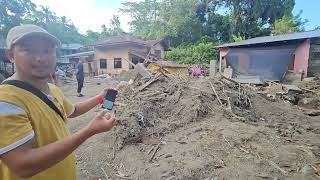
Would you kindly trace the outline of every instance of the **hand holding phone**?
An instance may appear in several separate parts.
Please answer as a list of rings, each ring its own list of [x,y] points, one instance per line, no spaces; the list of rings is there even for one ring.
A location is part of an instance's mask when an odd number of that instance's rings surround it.
[[[106,96],[105,97],[104,102],[102,107],[108,109],[108,110],[112,110],[114,105],[115,100],[118,93],[118,91],[113,89],[109,89],[107,92]]]

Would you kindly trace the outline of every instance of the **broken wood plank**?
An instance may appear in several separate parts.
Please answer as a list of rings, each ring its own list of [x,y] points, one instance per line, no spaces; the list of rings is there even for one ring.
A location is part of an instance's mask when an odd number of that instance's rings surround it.
[[[163,74],[160,74],[162,73],[158,74],[147,82],[146,84],[141,87],[138,91],[142,91],[143,90],[149,86],[153,83],[157,81],[158,79],[159,81],[159,77]]]
[[[136,66],[137,65],[133,63],[125,58],[122,58],[135,68]]]
[[[103,168],[101,166],[101,169],[103,172],[107,180],[109,179],[108,175],[107,174]]]
[[[127,179],[131,180],[133,178],[122,176],[117,174],[113,174],[116,176],[120,178],[121,179]]]
[[[153,162],[152,161],[154,158],[157,152],[160,148],[161,141],[155,148],[153,153],[150,159],[149,158],[149,162]]]
[[[229,78],[228,78],[222,74],[220,72],[220,74],[222,78],[227,80],[231,82],[237,84],[241,84],[236,81]]]
[[[213,90],[221,106],[222,105],[223,105],[215,89],[215,88],[211,82],[209,82],[211,86],[211,87]]]
[[[319,94],[319,92],[316,92],[316,91],[305,88],[298,87],[301,89],[301,90],[309,92],[316,94]]]
[[[271,165],[277,169],[282,173],[283,173],[283,175],[287,176],[288,174],[286,171],[281,168],[275,163],[273,161],[267,160],[269,163]]]

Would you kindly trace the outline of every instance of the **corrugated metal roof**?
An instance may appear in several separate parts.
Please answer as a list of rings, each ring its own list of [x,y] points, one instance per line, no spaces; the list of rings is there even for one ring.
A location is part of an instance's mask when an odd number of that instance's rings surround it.
[[[66,49],[77,50],[84,47],[82,46],[84,45],[78,44],[62,44],[61,47],[61,49]]]
[[[232,43],[229,43],[218,46],[216,46],[216,48],[231,47],[248,45],[257,44],[268,43],[273,42],[286,41],[304,39],[315,38],[319,38],[320,36],[320,30],[316,30],[312,31],[300,32],[286,34],[282,35],[272,36],[267,36],[254,38],[236,42]]]
[[[124,35],[114,36],[104,40],[98,41],[91,45],[92,46],[96,47],[97,46],[112,45],[116,44],[129,43],[135,43],[141,45],[148,46],[147,42],[145,41],[132,36],[126,34]]]
[[[94,55],[94,51],[89,51],[87,52],[82,52],[68,55],[64,56],[61,57],[63,58],[67,58],[76,57],[87,56]]]

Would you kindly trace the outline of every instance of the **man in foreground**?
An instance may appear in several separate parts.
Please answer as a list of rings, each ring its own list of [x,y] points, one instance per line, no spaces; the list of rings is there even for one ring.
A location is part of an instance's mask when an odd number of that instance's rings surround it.
[[[0,86],[0,180],[18,180],[22,179],[41,180],[76,180],[76,163],[75,156],[73,152],[79,145],[92,136],[96,134],[108,131],[116,124],[116,118],[106,111],[101,112],[91,120],[89,124],[79,131],[71,135],[66,125],[67,118],[73,118],[82,115],[97,105],[103,103],[103,98],[106,94],[107,89],[103,90],[99,95],[77,104],[72,104],[55,85],[46,83],[48,78],[54,69],[56,61],[56,48],[60,44],[59,40],[40,27],[32,25],[18,26],[10,30],[7,37],[7,48],[6,52],[11,62],[15,63],[16,69],[16,74]],[[39,96],[32,92],[41,92]],[[19,84],[24,86],[24,88],[18,87]],[[29,90],[23,89],[29,86]],[[48,104],[54,104],[55,108]],[[49,99],[49,102],[44,100]],[[31,89],[35,91],[28,91]]]

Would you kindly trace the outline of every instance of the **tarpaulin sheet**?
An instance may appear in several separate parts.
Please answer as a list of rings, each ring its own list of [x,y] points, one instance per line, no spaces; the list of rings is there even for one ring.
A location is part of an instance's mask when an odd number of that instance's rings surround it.
[[[271,47],[253,48],[247,47],[249,48],[232,48],[229,52],[226,57],[227,63],[233,70],[233,77],[235,78],[238,76],[258,76],[262,80],[273,80],[278,81],[282,80],[285,74],[288,70],[290,63],[293,61],[294,53],[296,46],[281,46],[277,47]]]

